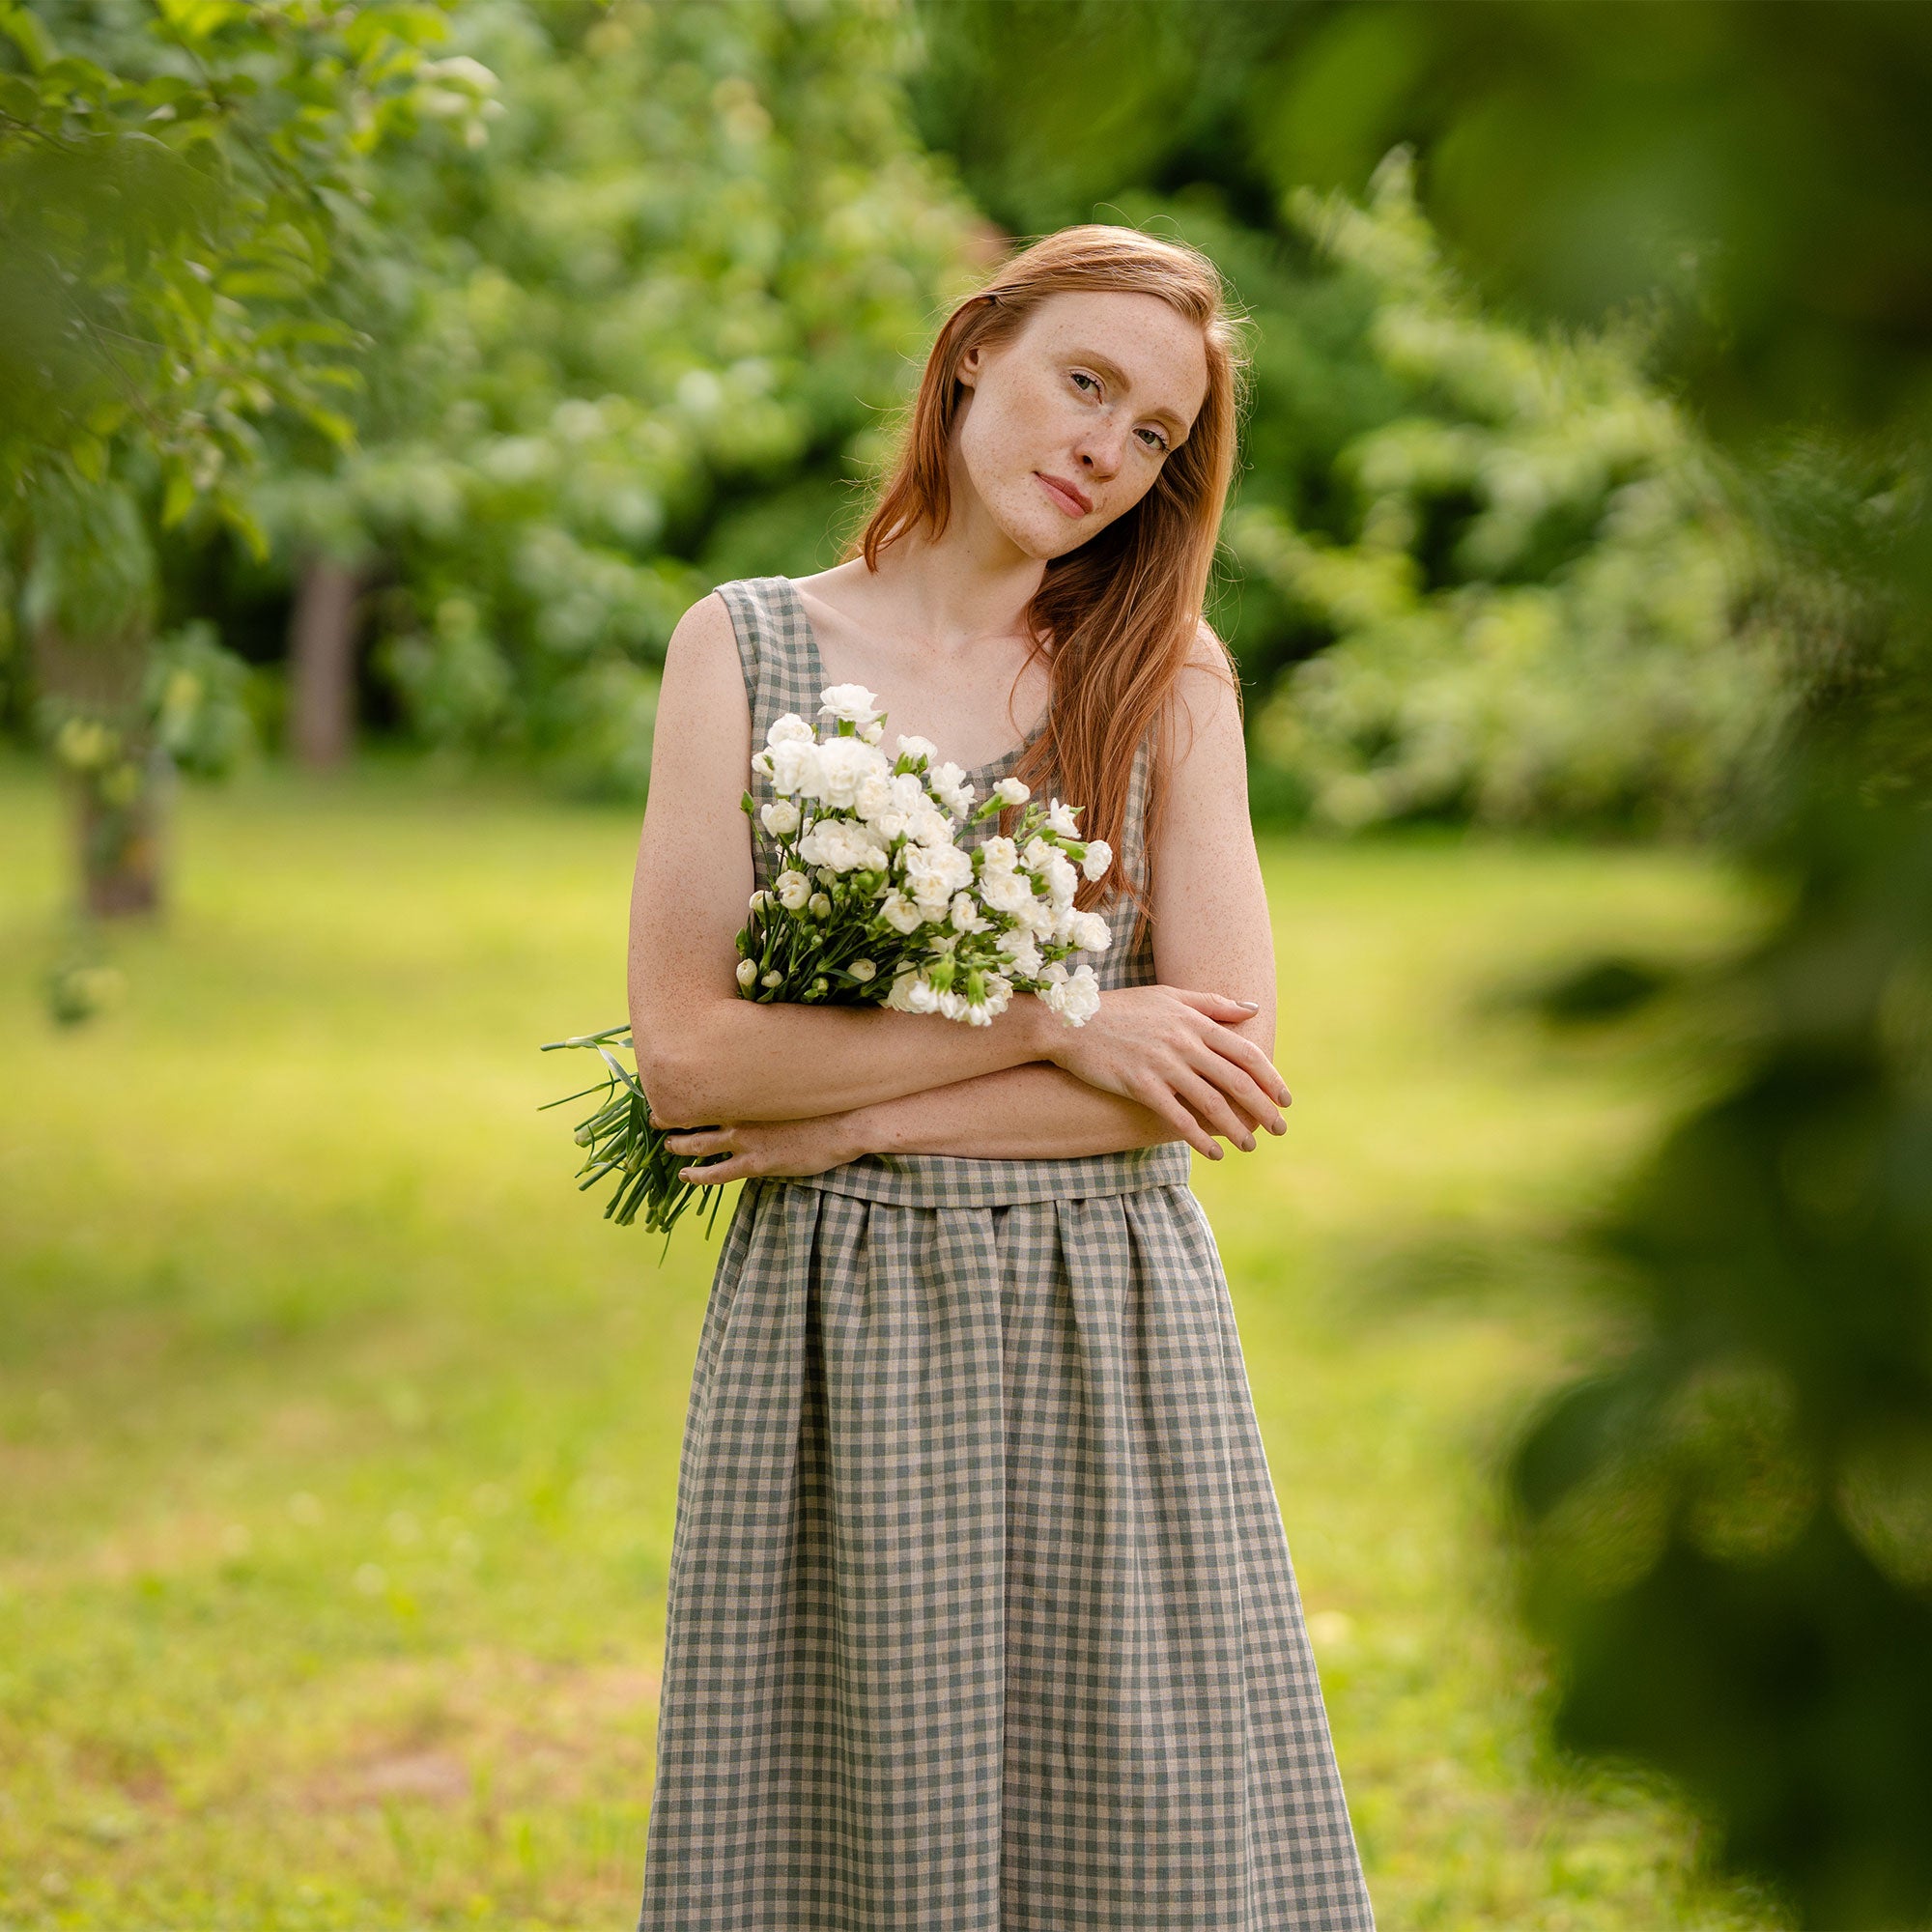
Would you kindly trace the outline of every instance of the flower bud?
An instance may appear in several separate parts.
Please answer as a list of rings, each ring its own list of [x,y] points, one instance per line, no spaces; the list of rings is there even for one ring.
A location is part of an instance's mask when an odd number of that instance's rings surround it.
[[[757,980],[758,972],[755,960],[749,958],[739,960],[735,970],[737,981],[741,987],[749,989]]]

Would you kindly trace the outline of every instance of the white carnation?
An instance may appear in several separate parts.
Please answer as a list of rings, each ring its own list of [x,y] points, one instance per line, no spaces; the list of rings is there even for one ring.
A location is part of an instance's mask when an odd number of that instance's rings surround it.
[[[762,750],[753,754],[750,761],[752,770],[758,776],[771,779],[774,772],[774,763],[771,752]]]
[[[1046,820],[1049,829],[1065,838],[1077,838],[1079,835],[1075,814],[1077,809],[1056,798],[1051,801]]]
[[[918,845],[931,849],[952,848],[953,839],[953,827],[951,820],[928,801],[923,799],[912,814],[909,828],[910,836]]]
[[[943,846],[909,845],[902,853],[903,874],[908,891],[921,906],[940,914],[948,907],[953,893],[972,884],[972,872],[970,855],[950,844]]]
[[[889,864],[889,853],[866,826],[847,819],[829,817],[817,819],[799,842],[799,856],[810,865],[825,867],[837,875],[858,869],[885,869]]]
[[[1069,905],[1080,883],[1075,868],[1063,853],[1055,850],[1042,870],[1055,907]]]
[[[950,923],[954,931],[962,934],[986,930],[989,923],[980,916],[971,894],[960,890],[954,894],[951,903]]]
[[[952,760],[930,768],[927,775],[928,783],[945,808],[955,817],[963,817],[971,809],[975,796],[975,788],[966,783],[964,770]]]
[[[774,748],[788,742],[816,743],[816,734],[812,726],[798,714],[786,713],[775,720],[767,731],[767,745]]]
[[[1105,952],[1111,941],[1111,931],[1107,921],[1099,915],[1092,912],[1076,911],[1071,914],[1068,923],[1071,941],[1078,950],[1094,952]]]
[[[937,995],[938,1011],[948,1020],[956,1022],[967,1018],[969,1008],[964,995],[954,990],[949,989]]]
[[[906,1010],[922,1014],[930,1014],[940,1009],[941,996],[923,976],[915,976],[906,997]]]
[[[1059,849],[1055,843],[1038,835],[1031,837],[1020,856],[1022,862],[1028,868],[1037,871],[1042,870]]]
[[[808,910],[812,917],[821,920],[829,917],[832,910],[832,904],[828,895],[821,892],[812,894],[808,900]]]
[[[985,904],[994,911],[1011,916],[1016,915],[1034,902],[1035,895],[1030,878],[1014,871],[991,871],[981,875],[980,892]]]
[[[781,905],[788,910],[795,911],[803,909],[810,895],[810,882],[807,874],[788,868],[780,874],[775,884],[775,890]]]
[[[1038,995],[1068,1025],[1081,1026],[1098,1009],[1100,990],[1091,966],[1082,964],[1073,974],[1053,980]]]
[[[800,822],[800,813],[797,806],[785,798],[765,804],[760,810],[761,822],[768,833],[776,837],[788,837],[797,830]]]
[[[816,748],[815,784],[800,786],[810,795],[838,810],[854,807],[860,785],[867,776],[886,770],[882,753],[857,737],[839,737],[827,741]]]
[[[884,715],[878,708],[875,694],[858,683],[847,683],[825,688],[821,693],[820,717],[838,720],[862,726],[869,724]]]
[[[1011,962],[1013,973],[1022,978],[1037,977],[1040,969],[1040,956],[1035,937],[1023,927],[1017,927],[1003,934],[999,940],[1000,949]]]
[[[877,969],[875,962],[868,958],[861,957],[853,960],[847,970],[853,980],[861,983],[867,983],[876,977]]]
[[[905,935],[911,935],[924,921],[924,913],[900,892],[893,890],[880,904],[880,915],[893,928]]]
[[[1088,881],[1097,881],[1105,875],[1113,861],[1113,850],[1106,840],[1096,838],[1087,841],[1084,857],[1081,862],[1081,867]]]
[[[985,838],[980,847],[982,872],[1011,871],[1018,863],[1018,852],[1013,840],[1002,835],[994,835]]]
[[[787,739],[775,746],[769,753],[773,788],[782,796],[797,793],[810,797],[819,797],[822,787],[820,773],[820,749],[814,741]]]
[[[923,758],[929,762],[938,758],[937,747],[925,738],[916,735],[899,735],[895,741],[899,754],[917,759]]]
[[[993,787],[993,791],[1007,806],[1017,806],[1025,804],[1031,795],[1030,788],[1025,782],[1014,777],[1001,779]]]

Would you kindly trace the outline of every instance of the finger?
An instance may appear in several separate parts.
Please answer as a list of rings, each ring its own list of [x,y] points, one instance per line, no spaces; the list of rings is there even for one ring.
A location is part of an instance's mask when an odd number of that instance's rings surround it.
[[[1256,1042],[1224,1026],[1208,1031],[1206,1041],[1218,1055],[1241,1067],[1256,1087],[1278,1106],[1292,1104],[1292,1095],[1278,1069]]]
[[[1259,1009],[1259,1003],[1251,1000],[1238,1000],[1221,993],[1169,986],[1169,991],[1181,1001],[1212,1018],[1223,1021],[1236,1021],[1252,1017]]]
[[[1178,1129],[1190,1146],[1210,1159],[1224,1158],[1224,1151],[1202,1122],[1185,1105],[1179,1101],[1173,1092],[1156,1080],[1147,1080],[1137,1089],[1134,1097]]]
[[[708,1127],[682,1130],[666,1135],[665,1145],[674,1153],[681,1155],[695,1155],[725,1151],[731,1147],[732,1129],[725,1127]]]
[[[678,1170],[678,1179],[683,1181],[709,1184],[746,1178],[751,1172],[750,1158],[741,1154],[734,1154],[724,1160],[700,1166],[684,1167]]]
[[[1241,1117],[1256,1124],[1265,1124],[1271,1133],[1284,1133],[1287,1127],[1276,1109],[1271,1093],[1259,1086],[1248,1070],[1230,1056],[1197,1050],[1190,1051],[1183,1060],[1189,1071],[1212,1085]]]
[[[1256,1142],[1252,1130],[1245,1126],[1224,1094],[1208,1080],[1186,1070],[1177,1077],[1174,1091],[1195,1113],[1209,1131],[1232,1142],[1246,1151],[1254,1151]]]

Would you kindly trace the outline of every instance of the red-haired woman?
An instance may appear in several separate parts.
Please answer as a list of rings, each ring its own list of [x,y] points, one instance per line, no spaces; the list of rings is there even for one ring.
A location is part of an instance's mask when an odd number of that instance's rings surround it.
[[[948,318],[929,357],[895,468],[846,560],[815,576],[730,582],[686,612],[668,651],[634,901],[630,1001],[642,1076],[662,1122],[728,1123],[674,1138],[705,1179],[744,1179],[704,1318],[683,1444],[640,1926],[647,1932],[1356,1932],[1372,1922],[1220,1261],[1189,1183],[1189,1147],[1213,1159],[1283,1128],[1270,931],[1247,809],[1237,682],[1202,609],[1236,450],[1243,362],[1217,271],[1200,253],[1120,227],[1076,226],[1027,247]],[[739,804],[753,745],[785,711],[815,717],[822,688],[849,681],[876,693],[896,732],[927,738],[981,793],[1007,776],[1076,803],[1114,859],[1077,902],[1112,919],[1097,1013],[1076,1030],[1028,997],[975,1028],[893,1010],[754,1004],[736,998],[734,936],[753,890],[771,887]]]

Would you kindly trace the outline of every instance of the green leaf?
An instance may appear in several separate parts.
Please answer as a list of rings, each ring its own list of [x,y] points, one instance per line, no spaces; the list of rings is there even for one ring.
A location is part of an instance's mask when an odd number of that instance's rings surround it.
[[[18,6],[8,6],[0,10],[0,29],[14,44],[37,75],[59,58],[58,49],[43,22],[32,13]]]

